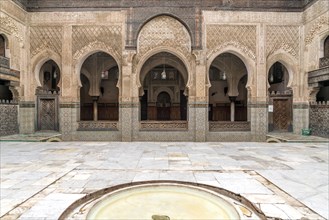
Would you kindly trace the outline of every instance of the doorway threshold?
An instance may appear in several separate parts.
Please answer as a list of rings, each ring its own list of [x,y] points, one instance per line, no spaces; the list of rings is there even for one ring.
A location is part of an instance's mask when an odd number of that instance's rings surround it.
[[[302,143],[329,143],[329,139],[327,138],[316,136],[311,136],[313,135],[307,136],[305,136],[288,132],[269,132],[271,133],[267,133],[266,138],[267,142],[283,142]]]
[[[30,134],[17,134],[6,136],[0,137],[0,142],[57,142],[61,141],[61,133],[53,131],[44,131],[42,132],[37,132]]]

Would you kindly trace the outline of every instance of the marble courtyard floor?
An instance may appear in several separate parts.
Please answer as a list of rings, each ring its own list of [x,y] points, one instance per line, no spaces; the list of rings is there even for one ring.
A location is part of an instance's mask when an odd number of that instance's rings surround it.
[[[57,219],[60,215],[71,203],[87,194],[103,188],[130,182],[153,180],[175,180],[201,183],[220,187],[242,195],[258,206],[268,216],[289,219],[329,219],[328,204],[328,143],[253,143],[249,142],[233,143],[211,142],[207,143],[173,142],[133,142],[129,143],[119,142],[0,142],[1,158],[1,193],[0,215],[2,219]]]

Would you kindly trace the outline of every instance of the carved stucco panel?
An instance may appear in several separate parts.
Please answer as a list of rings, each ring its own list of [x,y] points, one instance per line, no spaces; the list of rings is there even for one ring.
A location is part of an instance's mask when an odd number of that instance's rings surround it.
[[[299,50],[300,45],[299,43],[300,31],[299,26],[293,25],[276,25],[266,26],[266,56],[268,57],[272,54],[281,49],[293,56],[293,57],[298,58],[300,49]]]
[[[121,53],[122,47],[122,39],[121,35],[122,31],[122,27],[119,25],[114,25],[112,26],[73,26],[72,33],[72,39],[73,43],[72,50],[73,58],[75,59],[79,58],[81,54],[84,54],[87,50],[91,50],[93,48],[105,47],[107,51],[111,51],[119,58]]]
[[[329,15],[325,15],[317,19],[306,33],[305,41],[306,45],[308,45],[312,42],[315,37],[320,31],[324,29],[324,30],[329,29]]]
[[[256,26],[252,25],[223,25],[211,24],[206,27],[207,34],[206,41],[206,46],[208,50],[207,57],[209,57],[213,54],[221,50],[226,47],[231,46],[235,47],[235,48],[239,49],[249,56],[251,59],[256,60]]]
[[[2,29],[11,34],[18,39],[19,42],[23,42],[23,38],[21,34],[18,32],[20,32],[19,29],[12,18],[3,14],[1,14],[0,19],[0,29]]]
[[[54,51],[56,53],[61,56],[62,50],[63,31],[63,27],[59,26],[34,26],[30,28],[30,42],[31,51],[30,49],[31,57],[33,57],[39,53],[47,49]]]
[[[191,49],[191,39],[189,34],[187,30],[180,22],[173,18],[168,16],[160,16],[155,18],[146,24],[145,25],[140,32],[138,39],[138,51],[139,55],[145,54],[147,52],[157,47],[164,46],[168,46],[176,49],[182,53],[186,54],[190,53]]]

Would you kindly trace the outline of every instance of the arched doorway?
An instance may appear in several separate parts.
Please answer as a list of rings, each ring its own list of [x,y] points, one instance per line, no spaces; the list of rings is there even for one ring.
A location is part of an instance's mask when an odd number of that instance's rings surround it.
[[[36,92],[37,98],[37,130],[42,131],[58,131],[59,127],[59,119],[58,115],[59,113],[58,105],[58,97],[60,89],[58,85],[60,81],[61,76],[60,69],[56,63],[52,60],[48,60],[48,61],[44,63],[40,69],[39,76],[39,80],[41,84],[41,87],[38,87]]]
[[[211,86],[209,89],[209,121],[229,121],[233,122],[238,121],[247,121],[247,91],[246,86],[248,78],[247,69],[245,65],[241,59],[235,55],[230,53],[223,53],[216,57],[212,63],[209,69],[209,78]]]
[[[268,90],[269,98],[269,131],[283,132],[288,131],[292,131],[293,128],[292,123],[292,90],[287,87],[289,79],[289,75],[288,71],[284,65],[280,62],[276,62],[270,67],[268,75],[268,83],[270,86]]]
[[[118,103],[119,91],[117,87],[118,80],[119,74],[119,70],[118,66],[116,62],[112,56],[106,53],[102,52],[96,52],[88,57],[84,62],[81,68],[81,72],[80,77],[82,86],[80,89],[80,121],[118,121],[119,117],[119,110]]]
[[[142,88],[143,94],[140,99],[141,113],[141,120],[159,120],[164,121],[183,120],[187,120],[187,97],[185,93],[187,78],[187,71],[184,65],[180,59],[171,53],[161,52],[149,58],[142,67],[140,78],[141,76]]]

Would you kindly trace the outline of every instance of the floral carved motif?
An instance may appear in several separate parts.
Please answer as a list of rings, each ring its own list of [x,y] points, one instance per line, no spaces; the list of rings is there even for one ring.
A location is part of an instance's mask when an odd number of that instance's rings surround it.
[[[266,33],[266,51],[267,57],[272,54],[276,51],[280,49],[282,49],[296,58],[299,56],[299,37],[300,35],[299,30],[299,26],[289,25],[285,25],[287,26],[267,26]]]
[[[73,29],[72,38],[73,43],[72,50],[74,59],[76,59],[87,50],[95,48],[103,48],[114,53],[114,54],[118,56],[121,54],[122,46],[121,34],[122,30],[121,26],[117,25],[115,26],[74,26]]]
[[[23,42],[23,38],[22,37],[19,33],[19,29],[18,28],[13,21],[14,20],[7,16],[1,16],[0,19],[0,27],[8,32],[14,36],[21,42]]]
[[[62,49],[63,28],[59,26],[56,27],[52,26],[34,26],[36,27],[31,27],[30,31],[31,47],[31,57],[33,57],[37,54],[44,50],[49,49],[53,51],[59,55],[61,55]]]
[[[207,25],[206,29],[207,33],[206,43],[209,51],[208,53],[208,57],[217,52],[223,49],[228,46],[232,46],[242,51],[248,55],[251,59],[256,60],[256,26],[250,25]]]
[[[138,54],[144,54],[150,50],[157,47],[162,46],[168,46],[176,49],[184,54],[190,53],[191,49],[191,39],[189,34],[187,30],[180,22],[175,19],[168,16],[160,16],[155,18],[144,26],[140,32],[138,42]]]
[[[315,36],[323,27],[327,27],[328,29],[329,22],[329,18],[326,16],[322,16],[322,17],[318,19],[314,25],[313,25],[311,29],[307,34],[305,38],[305,41],[306,45],[310,44],[313,40]]]

